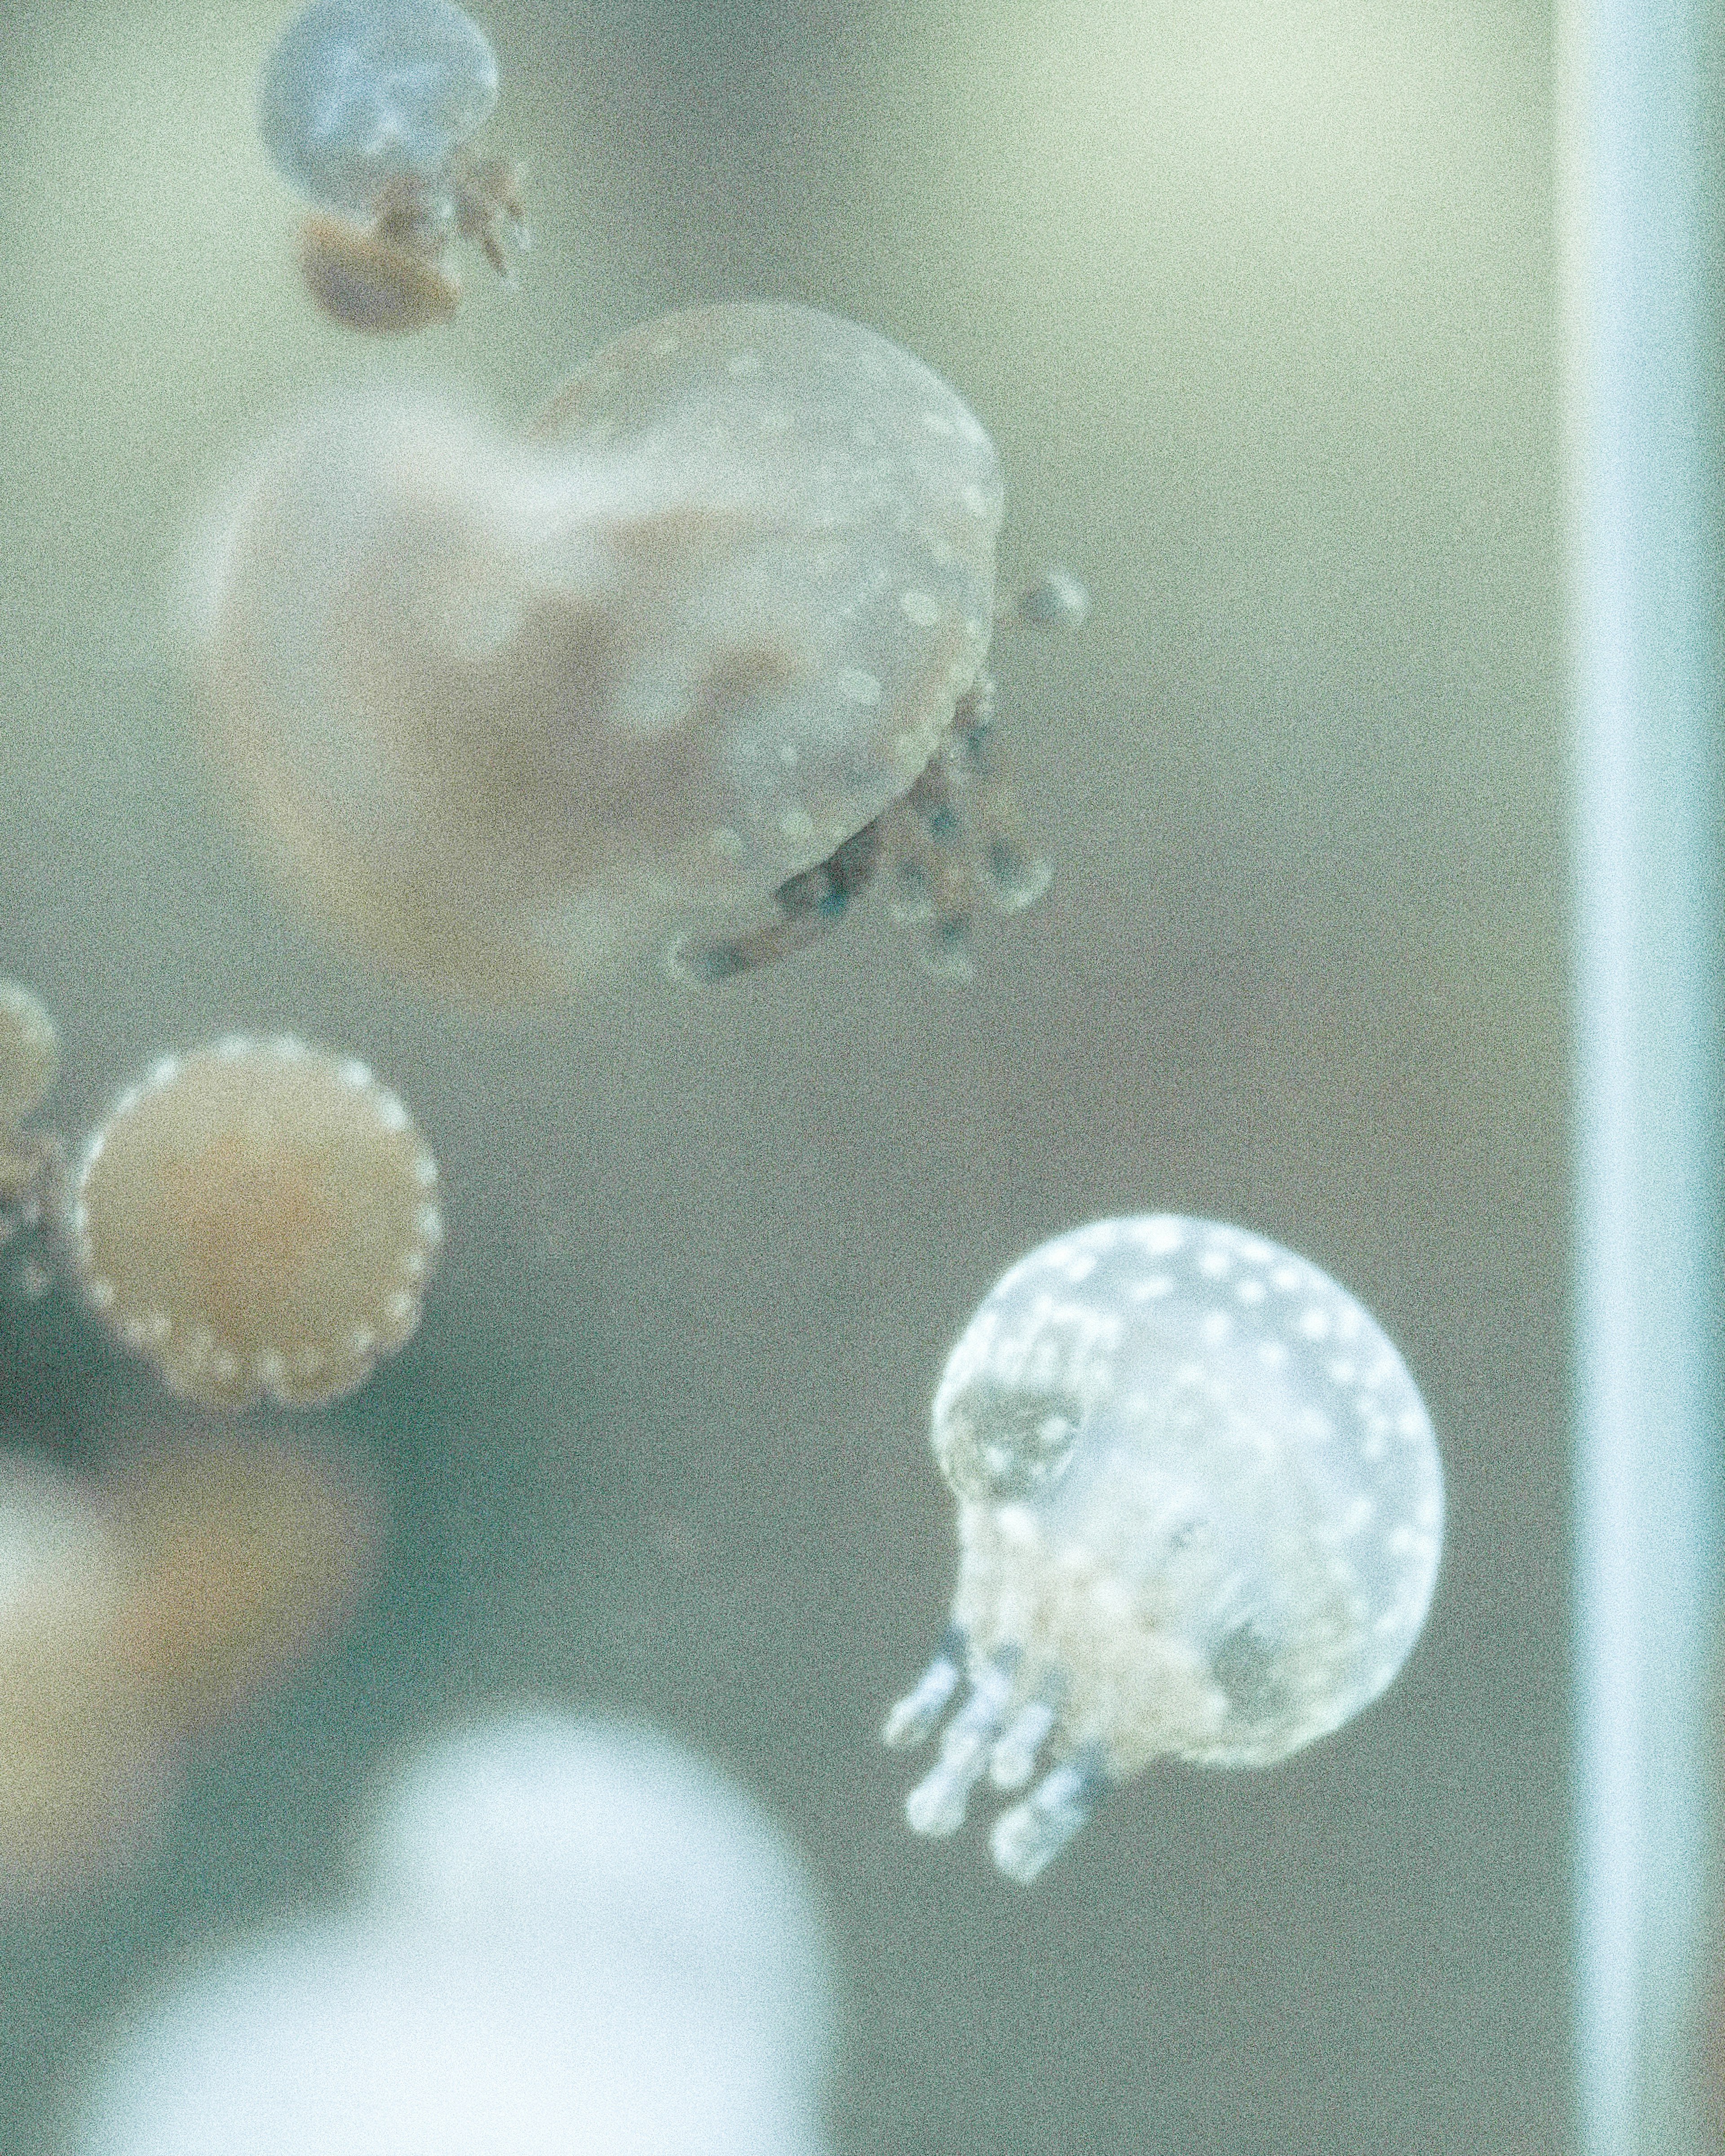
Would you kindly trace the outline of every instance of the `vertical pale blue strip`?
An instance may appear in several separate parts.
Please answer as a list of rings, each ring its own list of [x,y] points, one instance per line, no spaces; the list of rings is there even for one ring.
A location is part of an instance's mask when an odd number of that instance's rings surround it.
[[[1721,709],[1714,284],[1719,233],[1712,180],[1717,48],[1706,0],[1567,0],[1561,18],[1576,806],[1577,1234],[1576,1271],[1579,2052],[1585,2156],[1702,2156],[1716,2144],[1702,2124],[1701,2056],[1722,1913],[1716,1869],[1721,1531]]]

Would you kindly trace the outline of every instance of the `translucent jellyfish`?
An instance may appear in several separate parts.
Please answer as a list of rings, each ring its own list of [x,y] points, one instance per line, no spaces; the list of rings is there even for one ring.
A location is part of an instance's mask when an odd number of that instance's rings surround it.
[[[263,1395],[293,1405],[326,1401],[359,1385],[380,1357],[399,1350],[418,1327],[423,1290],[441,1240],[436,1163],[402,1104],[360,1061],[319,1051],[291,1037],[258,1040],[234,1036],[187,1055],[168,1055],[123,1094],[85,1147],[70,1183],[66,1229],[86,1299],[123,1344],[152,1361],[172,1389],[209,1404],[234,1409]]]
[[[18,983],[0,976],[0,1244],[39,1218],[44,1191],[57,1158],[51,1138],[24,1131],[21,1126],[44,1101],[59,1073],[59,1035],[49,1013],[32,993]]]
[[[259,136],[275,167],[314,208],[300,228],[298,262],[312,297],[339,322],[371,333],[401,333],[449,316],[459,304],[459,285],[439,264],[455,233],[480,244],[500,274],[508,274],[508,246],[526,244],[516,168],[505,159],[474,159],[466,146],[496,102],[496,59],[482,31],[450,0],[313,0],[284,30],[266,61],[258,87]]]
[[[380,1886],[347,1917],[298,1922],[223,1952],[137,2016],[96,2080],[77,2148],[96,2156],[250,2156],[314,2148],[326,2156],[817,2156],[824,2145],[809,2084],[805,2032],[824,2005],[827,1979],[800,1867],[776,1829],[724,1777],[652,1733],[531,1713],[485,1726],[434,1748],[408,1775],[382,1821]]]
[[[1024,1789],[1045,1755],[1049,1768],[1030,1794],[995,1820],[991,1847],[1001,1871],[1028,1881],[1071,1839],[1107,1788],[1163,1755],[1217,1766],[1269,1766],[1348,1721],[1390,1683],[1421,1630],[1440,1563],[1443,1504],[1440,1465],[1429,1418],[1401,1358],[1365,1309],[1314,1265],[1259,1236],[1219,1223],[1163,1215],[1101,1221],[1049,1241],[1011,1268],[989,1292],[951,1353],[932,1405],[932,1446],[959,1502],[960,1574],[950,1628],[933,1662],[884,1726],[889,1746],[913,1746],[932,1734],[968,1676],[970,1694],[947,1729],[937,1763],[907,1800],[908,1821],[922,1835],[955,1831],[984,1772],[999,1791]]]
[[[746,304],[674,315],[631,332],[598,357],[520,443],[449,405],[395,391],[335,404],[270,446],[203,562],[200,634],[210,738],[275,870],[329,918],[420,982],[486,1001],[565,993],[603,950],[693,916],[674,948],[680,970],[704,978],[739,972],[808,942],[839,916],[884,861],[901,911],[922,916],[928,963],[960,971],[977,897],[1012,911],[1046,880],[1010,813],[985,665],[993,630],[1000,475],[988,435],[957,393],[913,357],[869,330],[793,305]]]

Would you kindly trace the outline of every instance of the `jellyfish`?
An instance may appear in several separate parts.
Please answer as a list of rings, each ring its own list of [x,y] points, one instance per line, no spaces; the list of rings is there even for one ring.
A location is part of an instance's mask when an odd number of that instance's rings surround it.
[[[380,1867],[351,1908],[287,1923],[219,1951],[134,2015],[95,2078],[74,2147],[85,2156],[245,2156],[311,2148],[327,2156],[475,2156],[506,2148],[518,2156],[626,2150],[629,2156],[819,2156],[825,2145],[809,2077],[806,2031],[824,2006],[828,1977],[801,1867],[782,1834],[726,1778],[656,1732],[526,1709],[435,1741],[391,1793],[374,1851]]]
[[[375,1510],[354,1480],[326,1459],[277,1443],[228,1435],[207,1444],[178,1433],[126,1447],[121,1464],[100,1476],[71,1477],[23,1453],[0,1450],[0,1898],[15,1898],[67,1886],[124,1861],[146,1848],[177,1789],[184,1738],[278,1674],[347,1609],[375,1547]]]
[[[371,1575],[379,1543],[381,1515],[374,1493],[327,1450],[225,1431],[178,1435],[130,1449],[105,1477],[105,1492],[123,1563],[124,1589],[116,1605],[109,1657],[115,1669],[156,1699],[159,1715],[179,1732],[219,1721],[340,1625]]]
[[[914,1747],[932,1734],[968,1679],[969,1692],[946,1730],[937,1761],[906,1804],[912,1830],[932,1836],[957,1830],[983,1775],[1002,1793],[1034,1788],[994,1820],[990,1842],[998,1868],[1022,1882],[1033,1879],[1085,1824],[1104,1791],[1160,1756],[1214,1766],[1268,1767],[1348,1722],[1390,1683],[1421,1630],[1440,1563],[1443,1505],[1440,1465],[1429,1418],[1404,1362],[1367,1311],[1317,1266],[1260,1236],[1218,1222],[1158,1214],[1101,1221],[1051,1240],[1014,1265],[992,1289],[951,1352],[932,1404],[932,1448],[958,1500],[959,1578],[950,1625],[932,1663],[884,1724],[889,1747]]]
[[[499,81],[495,54],[483,33],[452,0],[314,0],[285,28],[266,59],[258,89],[258,128],[277,171],[313,206],[300,227],[296,255],[303,280],[317,305],[343,326],[376,334],[401,334],[449,317],[458,306],[461,287],[440,263],[455,234],[480,245],[499,275],[509,275],[510,252],[526,244],[517,168],[505,158],[475,159],[467,146],[495,105]]]
[[[85,1147],[69,1183],[65,1225],[74,1265],[87,1301],[123,1346],[150,1359],[172,1390],[210,1405],[234,1409],[263,1396],[295,1406],[325,1402],[349,1391],[413,1335],[442,1234],[436,1164],[403,1106],[358,1060],[324,1053],[295,1039],[231,1036],[186,1055],[168,1055],[122,1094]]]
[[[72,1884],[142,1848],[172,1789],[172,1768],[153,1700],[118,1677],[113,1660],[114,1616],[126,1589],[125,1564],[111,1514],[94,1483],[64,1476],[31,1455],[0,1451],[0,1900],[10,1901]]]
[[[59,1055],[59,1034],[47,1010],[28,988],[13,980],[0,977],[0,1244],[40,1218],[44,1193],[58,1157],[51,1137],[21,1127],[46,1098],[58,1075]]]
[[[557,397],[526,440],[512,440],[451,404],[396,390],[336,403],[270,444],[203,560],[198,629],[207,732],[272,870],[326,918],[421,984],[485,1004],[565,994],[604,951],[687,920],[670,946],[673,969],[703,979],[742,973],[820,935],[881,869],[934,970],[962,973],[978,901],[1013,912],[1039,894],[1047,873],[1015,821],[988,675],[1002,485],[988,436],[957,394],[918,361],[870,330],[789,304],[740,304],[672,315],[624,335]]]
[[[527,1707],[495,1714],[434,1738],[396,1776],[373,1832],[372,1871],[378,1904],[439,1934],[501,1955],[532,1958],[550,1982],[575,1963],[619,1989],[637,1982],[664,1998],[685,1994],[695,2009],[770,2035],[778,2082],[813,2107],[829,2046],[828,1949],[806,1868],[793,1844],[752,1796],[706,1759],[649,1726]]]

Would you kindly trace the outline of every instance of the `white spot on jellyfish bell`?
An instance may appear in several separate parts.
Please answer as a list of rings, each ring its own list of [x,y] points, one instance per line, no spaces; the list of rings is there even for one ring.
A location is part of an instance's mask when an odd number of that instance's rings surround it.
[[[1383,1691],[1402,1665],[1422,1626],[1439,1567],[1443,1515],[1441,1469],[1430,1421],[1404,1363],[1367,1311],[1317,1268],[1257,1236],[1222,1224],[1163,1215],[1101,1221],[1050,1241],[1014,1265],[989,1293],[952,1350],[934,1399],[932,1442],[959,1503],[960,1569],[951,1625],[928,1671],[887,1717],[884,1741],[896,1747],[926,1739],[968,1678],[970,1692],[945,1732],[938,1762],[906,1802],[910,1824],[925,1835],[953,1831],[984,1774],[999,1790],[1024,1788],[1046,1744],[1048,1771],[1028,1796],[996,1819],[991,1847],[1001,1871],[1028,1881],[1084,1824],[1104,1789],[1163,1755],[1218,1766],[1268,1766],[1338,1727]]]
[[[810,917],[829,918],[873,865],[877,819],[914,788],[980,680],[990,632],[1001,485],[993,449],[955,393],[919,362],[870,330],[792,305],[740,305],[671,316],[619,339],[557,398],[529,442],[513,441],[459,408],[398,391],[336,403],[270,445],[210,555],[199,605],[210,737],[274,868],[317,908],[413,978],[486,1002],[564,993],[602,950],[628,936],[660,935],[678,914],[747,924],[809,876]],[[716,970],[733,970],[782,947],[730,943]],[[952,437],[931,436],[922,418],[932,408],[952,413]],[[769,406],[789,424],[764,435],[756,421]]]

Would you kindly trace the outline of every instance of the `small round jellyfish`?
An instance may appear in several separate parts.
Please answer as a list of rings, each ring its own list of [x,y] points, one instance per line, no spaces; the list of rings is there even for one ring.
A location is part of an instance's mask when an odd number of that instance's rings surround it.
[[[258,87],[258,127],[266,151],[282,176],[315,207],[300,227],[297,252],[302,278],[320,307],[345,326],[375,334],[401,334],[449,317],[459,304],[459,285],[439,264],[453,234],[480,244],[500,275],[508,275],[508,247],[526,244],[516,168],[506,159],[474,159],[466,146],[496,102],[496,59],[482,31],[450,0],[315,0],[285,28],[266,60]]]
[[[987,677],[1002,487],[993,444],[959,395],[918,361],[870,331],[797,305],[745,304],[672,315],[625,335],[559,395],[524,444],[452,407],[398,391],[336,404],[271,444],[208,556],[199,625],[209,735],[275,870],[326,916],[424,984],[490,1003],[565,993],[602,949],[680,913],[710,920],[674,946],[681,972],[708,979],[748,969],[819,935],[884,863],[901,911],[923,916],[927,963],[959,972],[978,896],[1010,912],[1037,895],[1046,875],[1013,821]]]
[[[13,979],[0,978],[0,1244],[39,1218],[44,1190],[56,1158],[52,1139],[24,1132],[20,1126],[44,1101],[58,1075],[59,1056],[59,1034],[47,1010],[28,989]]]
[[[88,1140],[69,1183],[66,1229],[86,1299],[124,1345],[152,1360],[172,1389],[212,1405],[235,1409],[264,1395],[295,1406],[326,1401],[357,1387],[380,1357],[399,1350],[418,1327],[423,1290],[442,1239],[436,1164],[403,1105],[360,1061],[316,1050],[296,1039],[229,1037],[187,1055],[168,1055],[119,1097],[110,1116]]]
[[[1032,1793],[994,1821],[993,1859],[1014,1879],[1032,1880],[1082,1825],[1104,1790],[1162,1755],[1217,1766],[1269,1766],[1348,1721],[1390,1683],[1421,1630],[1440,1563],[1443,1508],[1440,1463],[1427,1412],[1397,1351],[1362,1305],[1312,1264],[1260,1236],[1217,1222],[1159,1215],[1101,1221],[1050,1240],[1013,1266],[988,1293],[950,1355],[932,1405],[932,1447],[959,1503],[960,1573],[950,1628],[932,1666],[886,1721],[884,1742],[909,1747],[932,1734],[968,1676],[971,1693],[947,1730],[937,1763],[907,1799],[907,1820],[919,1834],[955,1831],[983,1774],[1003,1792],[1029,1785],[1046,1745],[1049,1769]]]

